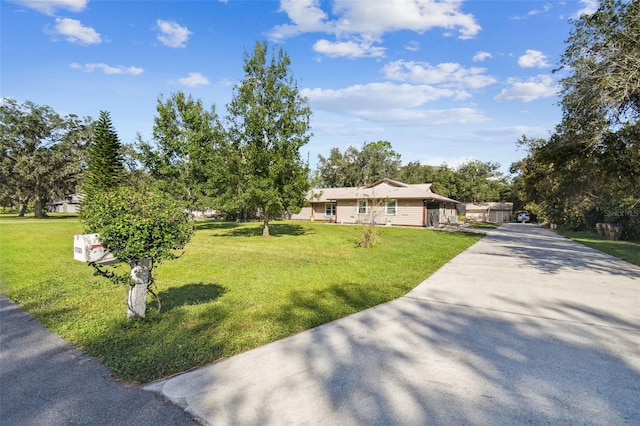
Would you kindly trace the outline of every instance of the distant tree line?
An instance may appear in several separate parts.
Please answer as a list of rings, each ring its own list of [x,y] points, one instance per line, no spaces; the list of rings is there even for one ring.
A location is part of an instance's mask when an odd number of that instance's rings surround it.
[[[361,186],[372,183],[384,178],[388,178],[410,184],[425,183],[432,183],[437,193],[467,203],[477,203],[493,201],[510,201],[512,191],[509,178],[499,171],[500,164],[496,162],[484,162],[477,160],[470,160],[456,167],[451,167],[445,164],[437,166],[422,164],[417,161],[402,164],[401,155],[394,151],[389,141],[377,141],[364,144],[361,149],[350,145],[342,152],[337,148],[332,148],[328,157],[319,156],[318,166],[313,175],[313,186],[318,187],[344,187]]]

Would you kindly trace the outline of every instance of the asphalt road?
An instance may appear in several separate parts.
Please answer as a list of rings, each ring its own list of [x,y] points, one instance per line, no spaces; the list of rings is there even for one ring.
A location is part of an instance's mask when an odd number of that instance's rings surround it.
[[[108,369],[95,359],[87,356],[45,328],[32,317],[21,310],[0,294],[0,424],[4,426],[71,425],[150,425],[166,425],[177,426],[197,424],[188,413],[159,396],[136,387],[126,386],[112,378]]]

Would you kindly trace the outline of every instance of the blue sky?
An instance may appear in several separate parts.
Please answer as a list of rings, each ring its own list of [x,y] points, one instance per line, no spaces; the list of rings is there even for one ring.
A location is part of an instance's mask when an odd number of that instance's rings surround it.
[[[426,164],[456,166],[467,159],[500,162],[503,171],[524,155],[514,144],[520,136],[547,137],[561,118],[556,84],[563,74],[551,72],[556,68],[571,29],[570,19],[595,10],[598,1],[500,1],[366,0],[196,1],[7,0],[0,2],[0,96],[50,106],[59,113],[97,117],[100,110],[108,110],[122,143],[132,143],[137,132],[150,139],[157,98],[180,90],[202,100],[207,107],[214,105],[221,118],[242,73],[244,51],[252,51],[256,41],[268,40],[271,46],[282,47],[292,59],[291,71],[313,111],[311,142],[302,149],[314,167],[319,154],[327,155],[332,147],[362,146],[366,142],[388,140],[405,162],[416,161]]]

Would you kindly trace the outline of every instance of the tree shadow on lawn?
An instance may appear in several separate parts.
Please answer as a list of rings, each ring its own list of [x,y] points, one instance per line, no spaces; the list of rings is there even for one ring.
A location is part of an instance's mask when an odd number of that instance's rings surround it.
[[[225,338],[215,331],[229,314],[229,308],[223,304],[212,303],[227,292],[226,288],[217,284],[192,283],[158,292],[163,305],[159,312],[155,303],[149,301],[145,318],[127,321],[124,309],[121,316],[115,317],[101,325],[102,331],[85,337],[81,343],[84,349],[90,354],[98,357],[113,373],[120,380],[133,384],[145,383],[215,361],[223,357],[225,346]]]
[[[279,308],[278,312],[273,315],[266,316],[261,320],[268,321],[275,321],[279,326],[292,332],[298,332],[304,329],[309,329],[380,304],[389,300],[388,296],[378,292],[371,288],[364,288],[357,283],[341,281],[333,284],[328,287],[312,291],[293,289],[289,294],[287,300]]]
[[[269,225],[270,237],[293,236],[298,236],[307,235],[312,231],[300,225],[285,223],[270,223]],[[232,227],[226,228],[228,231],[213,235],[211,236],[218,237],[230,236],[233,237],[253,237],[262,236],[263,228],[263,223],[255,223],[255,226]],[[226,229],[224,228],[211,228],[214,229]]]
[[[205,221],[195,221],[194,226],[195,230],[222,230],[233,229],[239,227],[241,223],[233,222],[216,221],[210,220]]]
[[[203,282],[183,285],[179,287],[172,287],[157,294],[160,299],[162,304],[161,313],[170,311],[181,306],[202,304],[211,302],[219,298],[228,291],[224,286],[212,283],[201,283]]]

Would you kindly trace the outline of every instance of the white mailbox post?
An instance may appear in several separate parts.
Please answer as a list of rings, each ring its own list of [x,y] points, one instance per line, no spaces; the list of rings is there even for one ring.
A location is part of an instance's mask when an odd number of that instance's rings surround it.
[[[116,264],[120,261],[110,252],[106,248],[100,241],[98,234],[74,235],[74,259],[83,262],[90,262],[108,265]]]
[[[127,296],[127,318],[138,317],[145,318],[146,304],[146,299],[151,271],[149,259],[143,259],[135,264],[131,264],[132,269],[130,274],[131,284],[128,289]],[[83,262],[90,263],[95,263],[103,265],[113,265],[121,262],[100,242],[98,234],[74,235],[74,259]]]

